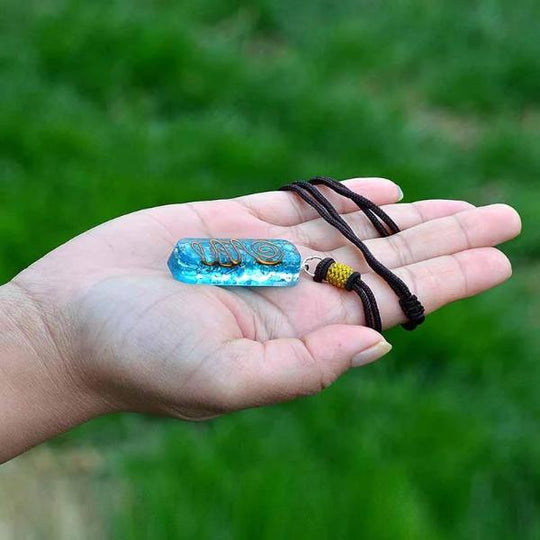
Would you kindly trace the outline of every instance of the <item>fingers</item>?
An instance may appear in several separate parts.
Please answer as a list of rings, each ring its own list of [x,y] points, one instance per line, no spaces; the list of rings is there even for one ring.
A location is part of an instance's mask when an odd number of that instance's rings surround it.
[[[226,379],[222,380],[222,404],[233,409],[238,409],[275,403],[318,392],[324,389],[339,377],[347,369],[371,362],[386,354],[392,348],[381,335],[373,330],[364,327],[343,325],[330,325],[309,333],[302,338],[283,338],[271,340],[263,343],[246,339],[230,341],[221,351],[228,359],[228,365],[232,366]]]
[[[371,239],[366,244],[376,258],[390,268],[396,268],[432,258],[455,253],[468,249],[497,245],[513,238],[518,235],[521,229],[521,223],[518,213],[512,208],[503,204],[495,204],[458,213],[421,224],[386,238]],[[349,245],[330,252],[336,260],[349,264],[364,273],[369,270],[356,247]]]
[[[414,227],[422,223],[474,208],[472,204],[463,201],[443,200],[430,200],[411,203],[402,203],[383,206],[382,208],[397,224],[403,230]],[[337,249],[342,246],[350,245],[349,241],[336,229],[321,218],[311,220],[286,229],[281,235],[301,245],[307,246],[320,251],[329,251]],[[357,236],[364,240],[380,236],[364,213],[360,211],[355,211],[343,216],[345,220],[351,227]]]
[[[412,293],[417,295],[428,313],[457,300],[472,296],[498,285],[508,279],[512,272],[511,265],[507,257],[495,248],[488,247],[468,250],[454,254],[439,257],[397,269],[395,273],[406,282]],[[399,306],[397,297],[383,279],[373,274],[365,275],[365,281],[372,289],[378,302],[385,329],[406,321]],[[349,322],[362,322],[364,317],[360,300],[352,294],[346,294],[338,301],[342,302],[345,319]]]
[[[510,264],[503,254],[487,246],[508,240],[518,234],[521,226],[519,217],[513,209],[504,205],[494,206],[471,210],[414,227],[395,236],[408,234],[413,236],[408,244],[397,248],[386,239],[378,240],[380,248],[372,250],[380,261],[395,268],[402,261],[409,263],[395,270],[419,297],[429,312],[446,303],[485,290],[505,280],[510,274]],[[281,291],[266,291],[261,295],[268,303],[278,307],[281,313],[286,313],[295,331],[301,335],[321,325],[341,323],[364,324],[364,316],[360,299],[353,293],[337,290],[329,285],[314,283],[303,277],[292,295]],[[386,327],[404,322],[397,297],[385,282],[370,271],[366,272],[365,264],[357,249],[353,246],[319,254],[332,256],[337,260],[348,264],[365,274],[363,278],[373,289]],[[433,238],[428,230],[431,225],[440,233]],[[307,256],[310,252],[303,247],[303,255]],[[263,313],[272,313],[271,305]],[[374,241],[366,242],[371,248]]]
[[[448,303],[482,292],[501,283],[511,276],[511,266],[506,256],[495,248],[489,248],[467,250],[456,254],[443,256],[406,266],[393,271],[409,286],[412,293],[417,295],[429,313]],[[336,324],[364,325],[365,319],[361,300],[355,293],[342,290],[325,283],[316,283],[303,277],[294,291],[268,290],[260,294],[269,304],[262,312],[267,313],[269,318],[263,321],[268,328],[272,328],[272,322],[278,315],[275,311],[286,314],[294,331],[301,336],[323,325]],[[369,273],[362,277],[373,291],[377,301],[385,328],[406,322],[397,297],[385,281],[375,274]]]
[[[240,197],[234,200],[245,206],[248,210],[261,220],[269,224],[287,227],[296,225],[319,217],[316,211],[303,201],[296,194],[289,192],[274,191]],[[370,199],[378,205],[390,204],[401,200],[402,196],[401,190],[396,184],[389,180],[380,178],[357,178],[344,181],[344,184],[352,190]],[[336,208],[338,212],[343,214],[359,210],[354,202],[337,194],[325,187],[319,188]]]

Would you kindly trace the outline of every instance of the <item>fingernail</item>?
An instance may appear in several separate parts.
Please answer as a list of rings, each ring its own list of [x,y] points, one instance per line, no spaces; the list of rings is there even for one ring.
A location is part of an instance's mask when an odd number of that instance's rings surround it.
[[[359,367],[364,365],[375,361],[390,352],[393,346],[384,339],[376,344],[360,353],[353,358],[351,364],[352,367]]]
[[[403,191],[400,186],[397,186],[398,192],[398,202],[402,200],[404,198],[404,194]]]

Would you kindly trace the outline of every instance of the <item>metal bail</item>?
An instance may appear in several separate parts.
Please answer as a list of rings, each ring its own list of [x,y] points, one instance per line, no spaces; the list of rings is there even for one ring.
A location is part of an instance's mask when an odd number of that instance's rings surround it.
[[[310,256],[305,259],[302,264],[302,268],[306,274],[307,274],[311,277],[315,277],[315,273],[311,271],[310,266],[310,261],[312,261],[316,260],[319,262],[323,260],[321,257],[317,256]]]

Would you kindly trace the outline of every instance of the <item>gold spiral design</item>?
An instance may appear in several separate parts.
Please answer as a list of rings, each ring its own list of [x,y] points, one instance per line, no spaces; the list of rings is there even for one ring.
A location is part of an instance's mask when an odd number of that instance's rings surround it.
[[[244,252],[253,258],[258,264],[265,265],[278,265],[284,260],[284,252],[279,246],[268,240],[255,240],[249,247],[240,240],[236,239],[222,240],[212,238],[208,240],[210,253],[208,258],[203,245],[198,241],[191,242],[192,249],[200,256],[202,264],[209,266],[232,267],[240,265],[242,261],[242,252]]]
[[[259,264],[266,265],[278,265],[283,261],[284,253],[280,247],[268,240],[257,240],[252,243],[249,249],[249,253]],[[248,251],[248,247],[244,246],[244,250]]]

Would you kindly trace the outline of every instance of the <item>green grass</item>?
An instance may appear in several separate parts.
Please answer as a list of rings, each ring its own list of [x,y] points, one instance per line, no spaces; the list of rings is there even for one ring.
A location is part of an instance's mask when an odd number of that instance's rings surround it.
[[[0,0],[0,279],[6,280],[41,255],[94,224],[138,208],[178,201],[219,198],[277,187],[291,179],[325,173],[335,177],[386,176],[400,182],[408,200],[433,197],[466,198],[477,204],[505,201],[515,205],[524,217],[524,235],[506,248],[515,265],[514,280],[499,289],[436,313],[418,333],[390,332],[395,352],[382,362],[348,375],[319,396],[269,409],[246,411],[201,426],[126,415],[94,421],[55,441],[57,447],[93,446],[107,458],[96,474],[96,492],[104,481],[121,489],[124,497],[102,490],[96,495],[113,537],[222,539],[331,538],[407,539],[536,538],[540,537],[540,335],[538,331],[540,251],[540,42],[538,32],[540,5],[536,0],[425,1],[234,1]]]

